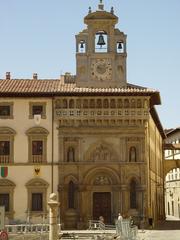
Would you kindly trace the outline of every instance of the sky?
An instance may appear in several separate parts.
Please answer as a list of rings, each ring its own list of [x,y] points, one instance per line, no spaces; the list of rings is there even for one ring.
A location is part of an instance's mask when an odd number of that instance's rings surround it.
[[[93,11],[97,10],[99,0],[0,0],[0,79],[5,77],[5,72],[11,72],[12,78],[32,78],[32,73],[38,73],[39,78],[57,78],[66,72],[76,73],[75,46],[75,35],[82,31],[85,27],[83,19],[88,13],[89,6],[91,6]],[[155,89],[160,92],[162,104],[157,108],[161,122],[164,128],[175,128],[180,126],[180,24],[180,0],[104,0],[105,10],[110,11],[112,5],[116,14],[119,18],[119,22],[116,26],[127,35],[127,81],[131,83]]]

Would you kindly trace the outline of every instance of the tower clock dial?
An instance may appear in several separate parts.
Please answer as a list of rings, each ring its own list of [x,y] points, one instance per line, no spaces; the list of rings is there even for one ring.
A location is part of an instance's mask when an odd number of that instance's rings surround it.
[[[111,60],[109,59],[93,59],[91,63],[91,73],[92,79],[97,80],[103,81],[106,80],[110,80],[112,77],[112,67]]]

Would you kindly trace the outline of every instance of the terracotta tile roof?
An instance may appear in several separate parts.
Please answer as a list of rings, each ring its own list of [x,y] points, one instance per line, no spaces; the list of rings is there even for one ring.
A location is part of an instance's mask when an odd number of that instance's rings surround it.
[[[78,87],[74,84],[65,83],[60,79],[40,79],[36,80],[28,79],[10,79],[12,80],[0,79],[0,96],[44,96],[69,95],[81,95],[86,94],[95,95],[99,94],[100,95],[104,94],[105,95],[147,95],[151,96],[152,95],[156,95],[157,101],[156,99],[156,104],[160,104],[160,99],[159,92],[155,91],[155,90],[135,85],[131,84],[127,84],[127,87],[119,88],[88,88]]]

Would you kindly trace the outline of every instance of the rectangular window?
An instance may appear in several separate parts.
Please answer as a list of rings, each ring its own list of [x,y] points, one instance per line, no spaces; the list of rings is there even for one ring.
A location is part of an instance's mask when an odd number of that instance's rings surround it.
[[[43,141],[32,141],[32,155],[43,155]]]
[[[0,116],[10,116],[10,105],[1,105],[0,108]]]
[[[46,119],[46,102],[29,102],[29,119],[33,119],[34,117],[34,115],[41,115],[42,120],[43,119]]]
[[[33,105],[32,108],[32,113],[33,117],[35,115],[42,115],[43,113],[43,106],[41,105]]]
[[[6,212],[10,211],[9,202],[10,198],[9,200],[9,194],[7,193],[0,193],[0,206],[5,206],[5,210]]]
[[[10,142],[8,141],[0,141],[0,156],[5,155],[6,156],[10,155]]]
[[[41,193],[32,193],[32,211],[43,211],[43,194]]]

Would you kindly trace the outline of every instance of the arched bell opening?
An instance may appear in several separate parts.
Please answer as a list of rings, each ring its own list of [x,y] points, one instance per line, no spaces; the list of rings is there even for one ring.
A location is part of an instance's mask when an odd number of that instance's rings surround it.
[[[86,53],[86,42],[84,40],[80,40],[78,44],[78,53]]]
[[[123,41],[118,41],[116,44],[116,49],[117,53],[124,53],[125,51],[125,49]]]
[[[108,36],[106,32],[101,30],[101,31],[96,32],[95,37],[95,52],[98,53],[107,53],[108,49]]]

